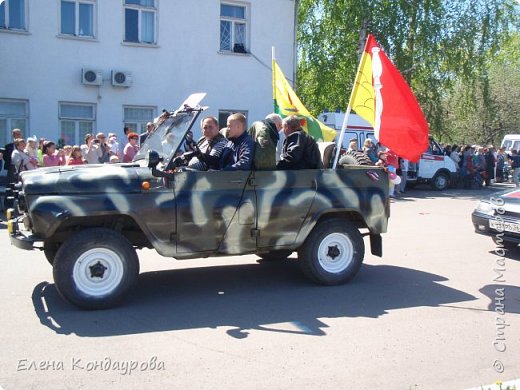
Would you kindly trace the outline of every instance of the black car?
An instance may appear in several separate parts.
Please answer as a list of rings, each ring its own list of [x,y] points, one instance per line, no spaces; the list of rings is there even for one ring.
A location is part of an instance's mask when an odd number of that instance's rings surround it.
[[[491,237],[496,244],[502,246],[507,249],[516,249],[520,241],[520,189],[516,188],[493,194],[485,198],[481,199],[478,205],[472,214],[472,220],[476,233]]]

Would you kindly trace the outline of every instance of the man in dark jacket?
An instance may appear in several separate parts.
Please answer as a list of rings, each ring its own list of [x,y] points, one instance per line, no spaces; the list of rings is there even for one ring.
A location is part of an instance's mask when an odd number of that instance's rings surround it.
[[[246,131],[246,117],[240,113],[236,113],[229,116],[227,120],[227,134],[229,140],[221,154],[219,164],[219,168],[226,171],[237,170],[251,170],[253,161],[254,146],[254,142],[250,135]]]
[[[291,116],[284,119],[283,123],[284,127],[284,131],[286,138],[284,142],[281,158],[277,165],[278,169],[294,170],[297,169],[319,169],[323,168],[320,152],[315,140],[306,133],[304,131],[301,126],[300,119],[295,116]]]
[[[201,120],[201,125],[203,136],[197,142],[196,150],[184,153],[183,155],[176,157],[173,161],[173,166],[186,166],[191,169],[200,171],[215,170],[219,169],[220,157],[227,143],[227,139],[223,135],[219,133],[219,126],[217,118],[209,116]]]
[[[10,143],[5,145],[5,152],[3,156],[4,162],[4,169],[8,171],[7,179],[8,179],[7,183],[13,183],[15,176],[15,168],[11,162],[11,158],[12,154],[15,149],[14,141]],[[16,139],[22,139],[22,131],[18,128],[12,130],[12,137],[13,141]]]

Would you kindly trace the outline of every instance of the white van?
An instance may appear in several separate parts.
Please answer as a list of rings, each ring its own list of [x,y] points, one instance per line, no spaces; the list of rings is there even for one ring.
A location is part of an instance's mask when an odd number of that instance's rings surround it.
[[[520,149],[520,134],[507,134],[509,135],[505,135],[500,146],[505,148],[506,152],[510,153],[513,149],[519,151]]]
[[[410,184],[429,183],[434,190],[443,190],[456,183],[458,176],[458,168],[453,160],[448,156],[443,155],[443,150],[437,142],[430,136],[429,145],[422,155],[420,161],[416,164],[410,164],[406,182]],[[343,142],[342,148],[347,149],[351,139],[357,139],[358,143],[358,148],[362,150],[364,142],[367,138],[371,139],[374,144],[378,142],[375,137],[373,129],[369,123],[356,114],[350,114]],[[317,116],[319,120],[328,126],[335,129],[339,134],[342,127],[345,114],[340,112],[325,112]],[[518,139],[520,143],[520,135]]]

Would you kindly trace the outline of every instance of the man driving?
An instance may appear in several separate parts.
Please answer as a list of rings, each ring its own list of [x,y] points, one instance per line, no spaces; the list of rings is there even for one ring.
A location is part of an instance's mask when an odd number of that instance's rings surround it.
[[[226,138],[219,133],[219,126],[217,118],[211,116],[201,119],[201,127],[203,136],[198,140],[196,150],[192,152],[187,152],[182,155],[175,158],[175,166],[186,166],[189,168],[194,170],[205,171],[219,168],[219,158],[227,142]]]

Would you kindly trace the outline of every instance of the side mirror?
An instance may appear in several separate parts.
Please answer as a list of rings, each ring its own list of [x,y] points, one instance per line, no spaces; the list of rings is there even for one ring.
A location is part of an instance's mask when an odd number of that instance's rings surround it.
[[[150,150],[148,153],[147,160],[147,166],[150,168],[156,168],[157,165],[162,161],[163,161],[163,158],[159,156],[158,152],[154,150]]]
[[[154,150],[150,150],[148,153],[146,160],[147,160],[147,166],[152,169],[151,170],[153,176],[158,177],[162,177],[172,179],[174,175],[159,170],[157,169],[157,165],[161,162],[163,161],[163,157],[159,156],[158,152]]]

